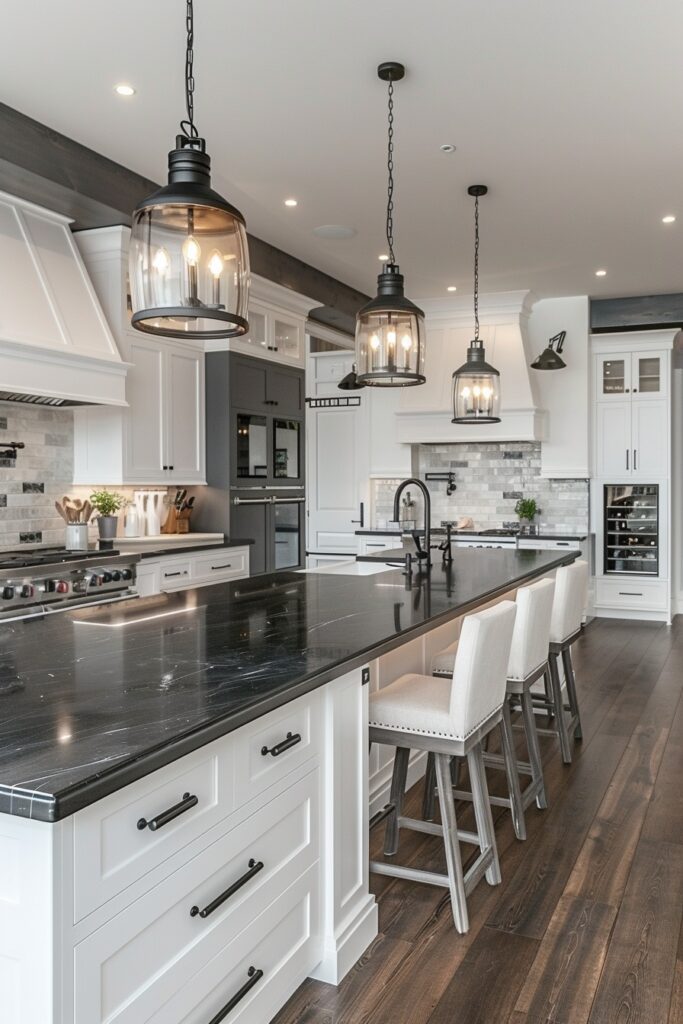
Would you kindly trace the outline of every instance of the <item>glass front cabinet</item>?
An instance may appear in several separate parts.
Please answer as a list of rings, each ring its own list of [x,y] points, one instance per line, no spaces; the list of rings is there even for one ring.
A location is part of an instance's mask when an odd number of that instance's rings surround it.
[[[627,396],[636,401],[665,398],[668,388],[668,364],[666,352],[625,352],[627,353],[601,354],[597,357],[596,397],[598,401],[621,401]]]
[[[659,485],[604,485],[604,575],[627,574],[657,577],[659,573],[660,539]]]

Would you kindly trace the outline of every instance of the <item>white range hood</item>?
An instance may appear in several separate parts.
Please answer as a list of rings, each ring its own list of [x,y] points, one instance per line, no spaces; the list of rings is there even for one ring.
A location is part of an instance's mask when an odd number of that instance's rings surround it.
[[[527,328],[532,302],[531,293],[520,291],[480,296],[480,334],[485,346],[487,361],[499,370],[501,377],[501,422],[490,424],[452,424],[452,372],[465,361],[467,348],[473,336],[472,296],[455,296],[444,299],[415,299],[425,313],[427,340],[425,375],[425,385],[402,389],[396,421],[396,440],[403,443],[445,444],[467,442],[536,441],[544,440],[545,414],[539,407],[536,382],[530,373],[529,366],[535,355],[529,344]]]
[[[128,366],[121,358],[73,239],[67,218],[4,193],[0,193],[0,401],[17,401],[56,406],[90,404],[125,406],[125,377]]]

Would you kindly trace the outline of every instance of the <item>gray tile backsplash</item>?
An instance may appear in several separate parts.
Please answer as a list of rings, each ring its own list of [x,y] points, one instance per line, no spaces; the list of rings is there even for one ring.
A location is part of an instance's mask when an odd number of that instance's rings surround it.
[[[587,530],[589,514],[589,485],[586,479],[545,479],[540,476],[541,460],[541,443],[512,442],[508,443],[479,443],[444,445],[420,445],[413,449],[413,463],[417,465],[421,479],[429,472],[454,472],[457,488],[453,495],[447,497],[445,482],[427,481],[432,500],[432,525],[437,526],[444,520],[456,520],[463,516],[471,516],[477,528],[494,528],[518,522],[513,509],[520,496],[535,498],[541,510],[538,522],[541,526],[569,532]],[[399,480],[377,479],[373,481],[374,523],[391,520],[393,516],[393,495]]]
[[[52,409],[16,403],[0,403],[0,450],[3,440],[23,441],[27,447],[18,451],[16,460],[5,462],[0,467],[0,547],[14,547],[23,544],[47,544],[64,545],[64,522],[55,510],[54,502],[72,489],[73,461],[73,415],[70,409]]]

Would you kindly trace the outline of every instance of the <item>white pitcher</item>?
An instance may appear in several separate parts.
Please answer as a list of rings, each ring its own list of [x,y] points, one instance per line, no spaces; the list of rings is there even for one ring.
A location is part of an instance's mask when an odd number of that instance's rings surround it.
[[[166,492],[160,491],[151,491],[147,493],[147,507],[146,511],[147,521],[147,534],[151,536],[158,536],[161,531],[161,519],[163,511],[163,500]]]
[[[139,535],[144,536],[146,523],[146,492],[142,491],[135,491],[133,496],[138,518],[138,531]]]

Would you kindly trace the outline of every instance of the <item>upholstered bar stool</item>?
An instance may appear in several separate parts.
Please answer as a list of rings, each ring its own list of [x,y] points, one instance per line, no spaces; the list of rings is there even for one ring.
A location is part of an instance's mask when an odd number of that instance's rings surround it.
[[[466,897],[485,874],[490,885],[499,884],[501,879],[481,747],[483,737],[500,722],[505,696],[506,674],[516,613],[515,603],[504,601],[492,608],[464,618],[452,679],[408,673],[370,697],[370,741],[396,746],[389,806],[374,819],[387,818],[384,852],[388,856],[397,854],[401,827],[444,837],[447,875],[383,862],[370,862],[371,872],[449,888],[455,925],[460,934],[469,930]],[[402,816],[402,808],[410,749],[425,750],[434,754],[442,825]],[[454,756],[467,758],[472,784],[476,833],[458,830],[449,764]],[[463,874],[459,841],[479,846],[480,853],[467,872]]]
[[[549,659],[548,671],[544,678],[544,692],[532,693],[534,705],[550,712],[552,727],[537,729],[541,735],[555,735],[559,737],[562,759],[567,764],[572,762],[572,736],[579,741],[582,737],[580,716],[571,651],[571,647],[580,634],[587,595],[589,568],[585,559],[557,569],[550,632]],[[567,700],[565,705],[559,665],[560,658],[563,666]]]
[[[501,724],[502,755],[484,753],[484,766],[506,770],[509,797],[490,796],[490,802],[495,806],[508,807],[511,811],[515,833],[518,839],[526,839],[525,811],[534,800],[540,809],[547,806],[536,724],[531,693],[531,686],[548,671],[548,653],[555,584],[553,579],[545,579],[517,590],[516,598],[517,611],[507,672],[506,692],[509,699],[504,702]],[[515,750],[510,709],[510,699],[520,703],[529,761],[518,761]],[[452,671],[457,649],[457,643],[434,656],[432,667],[434,675],[445,675]],[[433,817],[433,801],[434,785],[428,764],[423,811],[426,818]],[[472,800],[472,794],[458,789],[453,794],[458,799]],[[519,775],[531,777],[531,781],[522,789]]]

